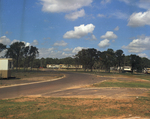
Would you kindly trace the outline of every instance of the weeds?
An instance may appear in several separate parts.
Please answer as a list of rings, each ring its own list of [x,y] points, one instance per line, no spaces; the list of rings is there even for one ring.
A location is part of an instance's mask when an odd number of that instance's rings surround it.
[[[0,100],[0,118],[26,118],[30,119],[34,118],[41,119],[41,118],[46,119],[50,118],[53,119],[64,119],[69,118],[74,119],[79,118],[77,119],[84,118],[88,119],[95,118],[116,117],[123,116],[128,117],[130,113],[134,116],[146,117],[150,117],[150,97],[139,97],[138,99],[132,100],[124,100],[104,99],[87,99],[67,98],[43,98],[45,97],[39,98],[32,98],[25,97],[16,99],[8,100]]]

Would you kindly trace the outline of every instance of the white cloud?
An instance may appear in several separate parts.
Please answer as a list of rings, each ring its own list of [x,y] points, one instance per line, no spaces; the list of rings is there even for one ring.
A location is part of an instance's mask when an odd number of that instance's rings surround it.
[[[115,40],[112,40],[112,42],[115,42]]]
[[[87,49],[83,47],[75,47],[72,52],[72,53],[76,54],[83,49]]]
[[[137,5],[140,9],[141,8],[150,10],[150,0],[140,0],[139,4],[138,2]]]
[[[96,39],[95,35],[92,34],[91,38],[92,36],[92,40],[97,40],[97,37]]]
[[[24,42],[25,44],[25,46],[30,46],[32,45],[28,42]]]
[[[106,16],[102,14],[98,14],[97,17],[104,17]]]
[[[62,40],[63,41],[59,41],[55,43],[54,42],[54,46],[65,46],[69,43],[66,43],[66,42]]]
[[[69,52],[73,50],[71,47],[71,49],[67,48],[62,50],[68,52]]]
[[[18,40],[14,39],[11,43],[12,44],[16,42],[22,42],[26,45],[24,46],[30,46],[32,45],[28,42]]]
[[[150,10],[150,6],[149,8],[150,4],[150,0],[136,0],[138,1],[132,0],[118,0],[124,2],[129,5],[136,6],[143,9]]]
[[[128,46],[122,46],[122,48],[126,49],[131,53],[138,53],[142,52],[146,50],[150,50],[150,46],[149,48],[150,44],[150,37],[145,37],[144,39],[143,35],[141,38],[137,39],[135,39],[131,42],[130,43]]]
[[[11,41],[10,40],[10,39],[5,36],[2,36],[0,39],[0,43],[4,44],[5,45],[9,45]]]
[[[5,56],[5,55],[7,51],[7,49],[6,49],[1,52],[0,53],[0,58]]]
[[[20,42],[20,40],[18,40],[14,39],[11,43],[12,44],[16,42]]]
[[[6,31],[5,34],[9,34],[8,35],[12,34],[12,32]]]
[[[80,17],[81,17],[85,16],[85,12],[84,9],[82,9],[79,11],[73,12],[69,14],[66,15],[65,18],[70,20],[74,20],[73,21],[79,18]]]
[[[74,27],[74,32],[73,30],[69,31],[64,34],[63,38],[71,39],[75,38],[73,39],[78,39],[85,36],[89,33],[92,33],[95,27],[93,24],[87,24],[86,27],[83,23],[82,25]]]
[[[101,36],[100,38],[103,39],[110,39],[108,40],[112,39],[116,39],[117,37],[118,36],[111,31],[107,31],[106,34]]]
[[[118,11],[111,13],[110,17],[111,16],[112,16],[118,19],[128,19],[129,16],[125,13],[119,12],[121,11]]]
[[[149,58],[148,57],[146,53],[141,53],[137,55],[139,55],[141,57]]]
[[[97,45],[101,48],[105,48],[109,46],[110,44],[109,45],[109,40],[107,39],[103,39],[105,40],[99,41],[101,42]]]
[[[34,46],[38,45],[38,41],[36,40],[32,40],[34,41],[30,44]]]
[[[119,30],[119,26],[118,26],[113,30],[118,31]]]
[[[111,2],[111,0],[102,0],[101,3],[102,4],[112,3]]]
[[[58,51],[54,48],[53,47],[51,48],[40,48],[39,51],[39,58],[43,58],[41,57],[48,58],[46,57],[55,58],[63,58],[71,56],[69,57],[71,57],[75,54],[71,53],[68,53],[60,51]]]
[[[130,17],[129,19],[128,26],[137,27],[146,25],[150,25],[150,11],[148,11],[143,13],[141,12],[137,13],[133,13]]]
[[[47,12],[58,12],[56,13],[63,12],[74,11],[79,9],[85,6],[89,6],[92,2],[94,0],[41,0],[41,4],[43,5],[42,10],[42,11]]]
[[[118,0],[124,2],[127,4],[129,4],[131,0]]]
[[[63,57],[71,57],[75,54],[70,54],[72,53],[69,54],[64,52],[62,54]]]
[[[92,34],[89,34],[87,38],[84,39],[87,40],[93,41],[97,40],[96,36]]]

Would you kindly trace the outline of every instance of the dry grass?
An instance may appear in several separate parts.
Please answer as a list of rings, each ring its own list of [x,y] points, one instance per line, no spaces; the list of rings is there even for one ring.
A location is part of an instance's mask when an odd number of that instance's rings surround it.
[[[47,119],[51,118],[52,119],[98,119],[102,118],[105,119],[105,118],[110,119],[116,118],[118,119],[135,117],[137,116],[143,118],[150,118],[150,98],[149,96],[147,97],[140,97],[137,99],[126,99],[128,100],[122,99],[97,99],[67,98],[59,98],[39,97],[24,97],[15,99],[5,100],[0,100],[0,118],[15,118],[13,119],[20,118],[24,118],[33,119],[31,118]]]

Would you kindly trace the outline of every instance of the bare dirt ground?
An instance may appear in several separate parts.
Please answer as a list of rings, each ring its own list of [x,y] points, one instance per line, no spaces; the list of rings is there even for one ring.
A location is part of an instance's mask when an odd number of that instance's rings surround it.
[[[97,100],[92,100],[88,98],[84,100],[85,99],[79,99],[78,101],[76,98],[74,102],[74,99],[66,98],[65,99],[60,101],[61,100],[56,99],[55,101],[53,97],[52,100],[53,101],[48,101],[48,104],[55,103],[59,105],[60,105],[64,104],[62,105],[77,106],[85,106],[87,107],[88,106],[92,108],[85,108],[84,111],[91,111],[93,112],[99,110],[99,104],[101,108],[102,108],[119,109],[123,107],[126,108],[130,108],[128,109],[132,108],[135,110],[138,108],[141,108],[144,110],[144,108],[148,108],[149,107],[145,105],[141,105],[141,107],[139,107],[139,104],[137,103],[133,103],[136,101],[133,99],[108,99],[110,98]],[[121,116],[115,117],[103,117],[102,119],[150,119],[150,118],[148,118],[137,116],[133,116],[131,111],[130,113],[130,111],[126,110],[124,111],[128,111],[129,114],[125,114]],[[15,102],[24,102],[38,100],[39,102],[43,102],[45,100],[51,100],[51,98],[47,97],[42,98],[38,98],[39,96],[35,97],[37,96],[28,96],[28,97],[16,99]],[[101,118],[96,117],[98,118],[92,118],[95,119],[101,119]],[[41,104],[44,105],[46,104]],[[81,98],[83,98],[82,96]]]
[[[92,87],[89,85],[79,85],[77,86],[69,87],[69,88],[61,90],[58,90],[53,92],[47,93],[40,95],[41,96],[61,97],[78,98],[103,98],[120,99],[127,99],[136,98],[139,96],[147,96],[150,89],[146,88],[127,88],[109,87]],[[30,73],[30,76],[26,78],[24,77],[20,79],[6,79],[0,80],[0,86],[4,86],[16,84],[29,83],[33,82],[50,80],[65,76],[62,73],[54,72],[51,73],[45,72],[32,76]],[[116,81],[137,81],[146,82],[150,82],[150,81],[126,76],[119,75],[117,76],[112,76],[110,80],[115,82]],[[97,78],[101,78],[105,77],[106,78],[111,76],[96,76]]]
[[[92,88],[88,86],[90,85],[85,86],[81,85],[83,86],[76,86],[72,87],[62,90],[44,94],[45,95],[31,95],[27,96],[28,98],[21,99],[17,99],[14,101],[21,102],[29,101],[33,101],[38,97],[42,97],[44,96],[46,98],[52,97],[71,98],[99,98],[107,100],[114,101],[114,102],[119,101],[120,103],[123,102],[131,102],[141,96],[148,96],[148,93],[146,92],[150,91],[150,89],[144,88],[111,88],[113,87],[106,88],[108,87],[100,88]],[[40,74],[35,77],[32,77],[17,79],[0,80],[0,86],[4,85],[8,85],[24,83],[39,81],[49,80],[63,76],[63,74],[55,75],[57,74],[46,74],[40,75]],[[134,81],[149,82],[149,81],[136,78],[132,78],[127,76],[113,76],[111,80],[115,82],[116,80],[123,81]],[[118,117],[114,117],[102,118],[105,119],[148,119],[150,118],[145,118],[132,116],[132,114],[129,114],[128,117],[124,116],[125,115]],[[78,102],[78,105],[89,105],[93,103],[93,101],[89,102],[89,100],[85,101],[85,100],[82,102]],[[108,106],[115,109],[120,108],[116,106],[118,105],[106,105]],[[102,78],[102,76],[95,76],[98,78]],[[126,105],[120,105],[121,107],[128,106]],[[93,111],[98,109],[92,108],[92,109]],[[132,105],[128,105],[130,107]],[[105,78],[107,78],[106,76]]]
[[[33,82],[42,81],[50,80],[62,77],[64,76],[62,73],[54,72],[49,73],[51,72],[42,72],[36,73],[36,76],[35,73],[31,73],[25,72],[25,73],[23,72],[22,74],[18,73],[12,75],[15,76],[7,79],[0,79],[0,86],[5,86],[17,84],[29,83]]]
[[[91,85],[85,85],[83,86],[76,86],[72,87],[62,90],[49,93],[41,96],[45,96],[57,97],[72,98],[95,98],[112,99],[135,99],[141,96],[148,96],[149,94],[150,89],[148,88],[131,88],[113,87],[91,87]],[[113,82],[118,81],[133,81],[146,82],[150,82],[150,81],[137,78],[133,78],[133,77],[119,75],[119,76],[110,77],[113,79],[109,79]],[[100,78],[104,77],[107,78],[107,76],[95,76]]]

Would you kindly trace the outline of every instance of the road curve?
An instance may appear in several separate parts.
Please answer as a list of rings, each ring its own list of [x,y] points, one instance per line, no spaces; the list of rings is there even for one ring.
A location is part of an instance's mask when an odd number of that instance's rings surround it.
[[[17,86],[9,87],[0,88],[0,99],[10,98],[14,98],[22,96],[31,95],[41,95],[46,93],[50,93],[56,91],[65,89],[71,87],[76,86],[80,86],[87,85],[103,81],[103,80],[107,80],[112,78],[98,77],[95,76],[97,75],[85,74],[79,73],[67,72],[63,72],[64,75],[65,73],[65,78],[58,80],[46,82],[37,83],[35,84],[21,85]]]

